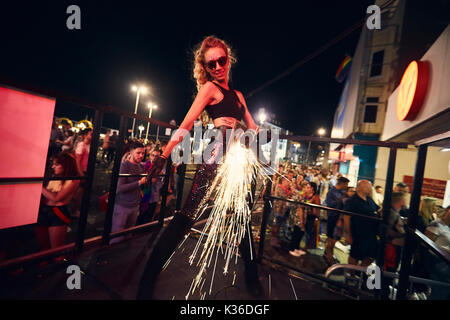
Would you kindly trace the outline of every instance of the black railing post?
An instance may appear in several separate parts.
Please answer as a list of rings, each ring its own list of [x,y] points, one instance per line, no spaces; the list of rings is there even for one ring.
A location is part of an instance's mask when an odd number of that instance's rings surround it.
[[[121,163],[121,159],[123,154],[124,145],[124,141],[126,132],[128,119],[123,114],[120,119],[120,126],[118,139],[116,141],[116,151],[112,173],[109,191],[108,204],[107,211],[105,216],[104,227],[102,237],[103,244],[109,244],[114,208],[115,201],[116,197],[116,192],[119,176]]]
[[[376,263],[381,272],[383,271],[385,258],[386,239],[387,225],[390,212],[394,178],[395,167],[397,152],[397,148],[391,146],[390,150],[389,155],[387,172],[383,205],[383,222],[380,223],[380,236],[379,247],[378,249]],[[388,290],[387,283],[383,277],[381,277],[381,292],[379,292],[379,298],[384,299],[388,299]]]
[[[272,183],[273,176],[269,176],[265,187],[264,198],[264,204],[263,213],[260,232],[260,236],[258,252],[258,261],[262,261],[261,260],[264,254],[264,245],[266,232],[267,222],[271,212],[271,207],[270,203],[271,199],[268,197],[271,195]]]
[[[421,198],[423,180],[426,161],[427,149],[427,145],[420,145],[418,151],[418,155],[416,163],[410,205],[406,230],[406,236],[405,243],[401,260],[401,265],[398,290],[397,295],[397,300],[403,300],[406,298],[410,272],[411,270],[411,262],[417,243],[415,236],[415,231],[417,226],[418,214]]]
[[[178,174],[178,180],[176,188],[177,188],[176,210],[180,210],[182,205],[183,193],[185,179],[186,173],[186,165],[185,163],[181,163],[177,168]]]
[[[80,208],[80,215],[78,227],[76,246],[77,250],[80,251],[83,249],[85,233],[86,229],[88,213],[95,170],[100,133],[102,123],[103,115],[103,111],[96,110],[95,115],[93,126],[93,129],[87,168],[87,178],[85,182],[85,186],[83,191],[81,207]]]
[[[163,225],[164,221],[165,213],[167,205],[166,206],[168,192],[169,182],[170,177],[172,168],[172,161],[170,156],[167,160],[166,167],[166,171],[164,179],[164,183],[162,188],[161,199],[161,204],[160,208],[159,219],[160,225]]]

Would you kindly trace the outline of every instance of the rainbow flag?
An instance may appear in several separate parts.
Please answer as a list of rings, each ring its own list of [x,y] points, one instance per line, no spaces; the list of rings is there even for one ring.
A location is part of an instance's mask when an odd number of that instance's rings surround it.
[[[351,66],[352,59],[350,56],[346,55],[346,56],[340,65],[337,71],[335,76],[336,80],[340,83],[342,83],[348,74],[350,70]]]

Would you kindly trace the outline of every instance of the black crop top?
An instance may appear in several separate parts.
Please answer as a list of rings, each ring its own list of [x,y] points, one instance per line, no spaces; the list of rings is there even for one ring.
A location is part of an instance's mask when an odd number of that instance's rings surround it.
[[[219,103],[212,105],[207,105],[206,110],[208,114],[213,120],[220,117],[232,117],[240,121],[244,118],[245,110],[244,106],[240,102],[238,97],[234,90],[228,90],[217,84],[213,82],[219,89],[222,93],[224,97]]]

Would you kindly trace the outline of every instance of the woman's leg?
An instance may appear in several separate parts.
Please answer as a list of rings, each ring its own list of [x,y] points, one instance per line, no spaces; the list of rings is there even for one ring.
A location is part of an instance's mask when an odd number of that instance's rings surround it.
[[[66,224],[61,226],[52,226],[48,228],[48,232],[50,241],[51,248],[55,248],[64,245],[65,243],[66,236],[67,232],[67,228]]]
[[[34,230],[39,244],[41,251],[50,249],[51,247],[49,235],[49,227],[47,226],[35,226]]]
[[[158,276],[162,268],[174,251],[178,245],[184,238],[194,223],[198,215],[198,207],[206,194],[207,190],[215,175],[215,165],[201,165],[195,175],[190,193],[181,211],[175,214],[171,222],[164,230],[154,248],[148,260],[141,279],[138,291],[137,299],[152,299],[154,287]]]

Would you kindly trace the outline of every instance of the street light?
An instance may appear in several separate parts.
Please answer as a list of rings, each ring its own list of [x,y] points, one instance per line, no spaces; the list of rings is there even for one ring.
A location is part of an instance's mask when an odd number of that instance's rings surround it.
[[[153,103],[148,103],[149,113],[149,118],[151,118],[152,114],[152,110],[157,108],[157,105],[151,104]],[[150,122],[147,123],[146,138],[145,137],[147,143],[148,141],[148,135]]]
[[[133,89],[131,90],[136,92],[136,101],[134,114],[137,114],[137,112],[139,101],[140,94],[146,94],[147,92],[147,88],[143,86],[138,86],[134,85],[130,88]],[[133,117],[132,134],[132,138],[134,138],[134,133],[135,123],[136,119],[134,118]]]
[[[138,129],[140,132],[139,138],[141,138],[142,132],[144,130],[144,126],[142,125],[141,124],[138,128]]]
[[[323,128],[319,128],[317,132],[320,138],[321,137],[326,134],[326,130]],[[309,141],[307,153],[306,160],[307,165],[309,161],[309,153],[310,149],[311,141]],[[312,136],[315,134],[310,135]]]
[[[264,109],[260,109],[259,115],[259,119],[261,126],[264,123],[267,117],[267,116],[264,111]]]

